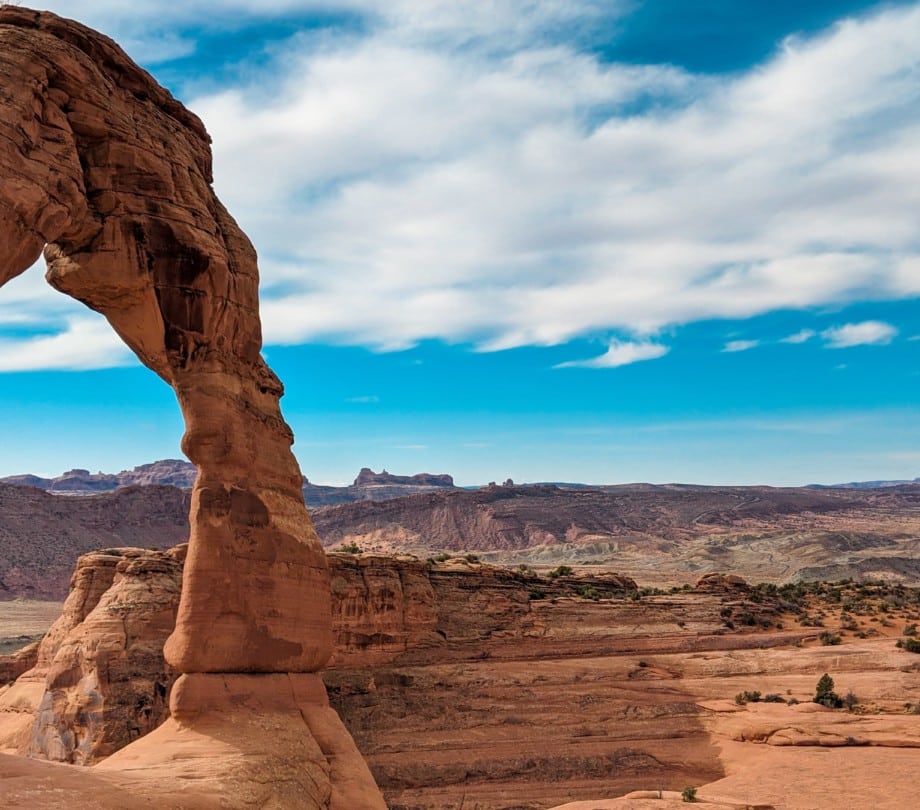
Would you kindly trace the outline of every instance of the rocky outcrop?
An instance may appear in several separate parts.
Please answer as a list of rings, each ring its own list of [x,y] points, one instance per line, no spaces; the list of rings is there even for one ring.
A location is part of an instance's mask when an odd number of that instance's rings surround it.
[[[34,666],[15,681],[10,687],[0,694],[0,750],[11,750],[22,754],[29,750],[34,719],[46,691],[47,678],[57,652],[72,631],[80,626],[112,584],[116,567],[122,559],[121,553],[101,551],[86,555],[80,559],[72,577],[70,594],[64,604],[61,615],[45,635],[39,645]]]
[[[174,627],[181,586],[181,571],[187,547],[182,546],[167,552],[121,550],[111,585],[101,596],[93,609],[58,645],[47,668],[45,691],[37,711],[27,754],[59,761],[87,764],[110,754],[159,726],[168,716],[167,696],[177,674],[163,659],[163,643]]]
[[[700,577],[695,584],[695,588],[702,591],[729,592],[736,591],[745,592],[750,591],[750,586],[745,579],[737,575],[717,572],[713,572]]]
[[[163,646],[174,627],[187,546],[162,551],[129,548],[100,550],[81,557],[73,576],[72,589],[62,613],[41,642],[34,668],[22,675],[8,692],[0,694],[0,747],[56,761],[90,764],[106,757],[161,725],[169,715],[167,695],[178,673],[163,660]],[[477,564],[460,557],[435,564],[411,558],[330,554],[334,651],[331,666],[340,671],[412,662],[459,659],[477,655],[469,649],[494,637],[511,642],[541,637],[546,631],[533,600],[539,586],[542,597],[574,596],[588,588],[593,596],[622,596],[636,591],[635,582],[613,575],[552,580]],[[262,689],[235,681],[233,689]]]
[[[325,556],[302,500],[302,476],[291,450],[293,436],[280,411],[282,384],[262,359],[256,251],[213,192],[209,137],[203,125],[108,38],[56,15],[6,5],[0,11],[0,286],[25,271],[44,252],[49,284],[101,313],[138,358],[174,389],[186,426],[181,449],[199,470],[191,497],[189,546],[176,625],[163,650],[168,663],[182,673],[313,673],[327,663],[332,647],[329,577]],[[188,732],[208,734],[207,716],[195,713],[195,699],[229,724],[241,714],[233,693],[203,701],[203,690],[186,691],[183,716],[172,721]],[[329,781],[335,774],[316,739],[303,742],[322,754],[307,794],[316,807],[343,807]],[[363,783],[368,807],[384,806],[370,778]],[[283,751],[268,746],[266,756],[284,771]],[[245,687],[235,675],[238,690],[265,690],[257,676]],[[181,735],[175,735],[161,753],[181,747]],[[319,709],[323,706],[318,692],[309,693]],[[61,682],[78,677],[76,667]],[[300,712],[300,733],[308,733]],[[335,751],[349,748],[343,738]]]

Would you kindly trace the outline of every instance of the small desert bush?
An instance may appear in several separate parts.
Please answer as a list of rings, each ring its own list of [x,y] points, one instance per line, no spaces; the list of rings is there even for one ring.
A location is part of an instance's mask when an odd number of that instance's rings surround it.
[[[824,630],[819,636],[819,640],[821,644],[826,646],[839,645],[841,642],[841,636]]]
[[[602,597],[599,591],[591,585],[584,584],[576,587],[576,591],[577,595],[583,598],[595,601],[597,601]]]
[[[692,803],[696,801],[697,788],[689,786],[683,789],[681,793],[682,801],[688,803]]]
[[[575,572],[569,565],[560,565],[548,574],[549,579],[557,579],[564,576],[570,576]]]
[[[831,708],[841,708],[844,702],[834,690],[834,681],[826,672],[819,680],[816,686],[816,691],[812,702]]]
[[[738,705],[744,705],[749,702],[754,703],[761,701],[761,691],[744,691],[735,695],[735,703]]]

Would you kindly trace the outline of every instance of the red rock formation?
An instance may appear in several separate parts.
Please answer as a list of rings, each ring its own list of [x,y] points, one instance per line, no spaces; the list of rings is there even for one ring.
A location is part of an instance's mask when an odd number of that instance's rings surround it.
[[[198,684],[205,673],[311,673],[328,661],[332,644],[328,569],[322,548],[302,502],[300,471],[290,448],[294,438],[279,409],[283,386],[262,359],[256,255],[251,244],[213,193],[209,136],[200,122],[105,36],[49,13],[2,5],[0,21],[0,285],[26,270],[44,252],[50,284],[102,314],[136,355],[174,389],[185,420],[183,451],[199,469],[191,500],[189,551],[175,630],[164,647],[167,661]],[[312,728],[299,701],[295,725],[319,765],[298,804],[319,807],[383,807],[383,802],[344,729],[322,728],[336,743],[325,746],[308,736]],[[182,749],[184,732],[208,735],[216,726],[258,722],[234,702],[237,692],[265,693],[266,681],[240,685],[238,676],[223,705],[208,699],[209,716],[194,710],[206,690],[186,690],[171,732],[159,734],[162,757]],[[353,756],[363,801],[346,805],[336,797],[334,756]],[[281,749],[290,739],[261,739],[267,759],[275,757],[277,786],[288,762]],[[270,786],[259,806],[286,801]],[[307,696],[322,711],[321,689]]]
[[[117,750],[159,726],[168,716],[168,694],[177,674],[163,659],[163,642],[174,627],[186,547],[181,546],[166,553],[133,549],[116,550],[119,555],[112,584],[80,623],[56,647],[53,659],[46,667],[45,691],[35,717],[27,753],[53,760],[86,764]]]
[[[301,475],[290,449],[292,434],[280,415],[281,384],[262,359],[255,250],[212,192],[209,138],[202,124],[104,36],[53,15],[7,6],[0,9],[0,72],[5,90],[0,100],[0,259],[0,284],[29,268],[44,248],[50,284],[102,313],[137,356],[175,389],[187,425],[182,449],[199,469],[191,512],[191,543],[178,624],[166,654],[178,669],[190,672],[316,671],[331,654],[328,583],[324,557],[300,496]]]

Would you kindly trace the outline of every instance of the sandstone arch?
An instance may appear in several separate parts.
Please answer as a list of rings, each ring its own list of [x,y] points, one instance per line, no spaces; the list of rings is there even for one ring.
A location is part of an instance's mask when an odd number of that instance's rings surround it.
[[[323,684],[314,674],[331,656],[330,592],[325,556],[302,500],[300,470],[291,451],[292,435],[280,412],[281,383],[262,360],[255,249],[212,191],[210,139],[203,125],[107,37],[50,13],[0,5],[0,286],[28,269],[44,251],[50,284],[102,314],[141,361],[173,387],[185,420],[184,451],[198,468],[190,515],[191,534],[176,628],[165,649],[167,660],[182,673],[170,699],[174,719],[102,764],[105,770],[143,771],[156,780],[182,776],[188,786],[200,778],[203,792],[226,807],[384,808],[383,801],[349,736],[325,701]]]
[[[44,250],[50,284],[102,314],[142,362],[173,387],[186,422],[183,450],[199,469],[191,513],[191,547],[177,629],[167,648],[168,660],[182,672],[300,672],[318,670],[330,656],[331,637],[325,556],[302,503],[300,471],[290,449],[293,437],[278,408],[283,385],[262,360],[255,250],[212,191],[210,140],[202,124],[111,41],[88,29],[47,13],[3,6],[0,15],[0,285],[27,269]]]

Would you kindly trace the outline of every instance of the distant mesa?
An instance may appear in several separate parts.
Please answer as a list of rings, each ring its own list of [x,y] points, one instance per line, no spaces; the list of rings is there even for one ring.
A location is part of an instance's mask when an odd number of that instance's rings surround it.
[[[116,474],[110,474],[101,472],[93,473],[86,469],[75,468],[53,478],[45,478],[30,474],[16,475],[0,479],[0,483],[34,487],[58,494],[90,494],[114,491],[129,486],[168,485],[184,488],[192,488],[197,472],[194,465],[184,460],[168,459],[138,466],[131,470],[124,470]]]
[[[845,483],[840,483],[827,485],[823,484],[811,484],[808,488],[819,489],[833,488],[838,489],[880,489],[915,484],[920,484],[920,477],[912,479],[878,480],[868,481],[856,481]]]
[[[190,489],[194,484],[197,471],[194,465],[184,460],[166,459],[142,465],[114,474],[100,472],[92,473],[88,469],[75,468],[53,478],[46,478],[32,474],[23,474],[0,478],[0,483],[34,487],[59,495],[89,495],[112,492],[131,486],[172,486],[182,489]],[[307,478],[303,478],[303,491],[306,504],[312,507],[341,504],[367,500],[379,501],[408,495],[456,488],[451,475],[424,473],[407,476],[390,474],[385,468],[380,474],[366,467],[360,470],[352,485],[342,487],[312,484]]]
[[[437,474],[421,473],[410,476],[393,475],[384,469],[381,473],[376,473],[366,467],[361,469],[353,484],[354,487],[381,485],[403,485],[433,487],[444,487],[451,488],[455,486],[452,476],[447,474]]]

